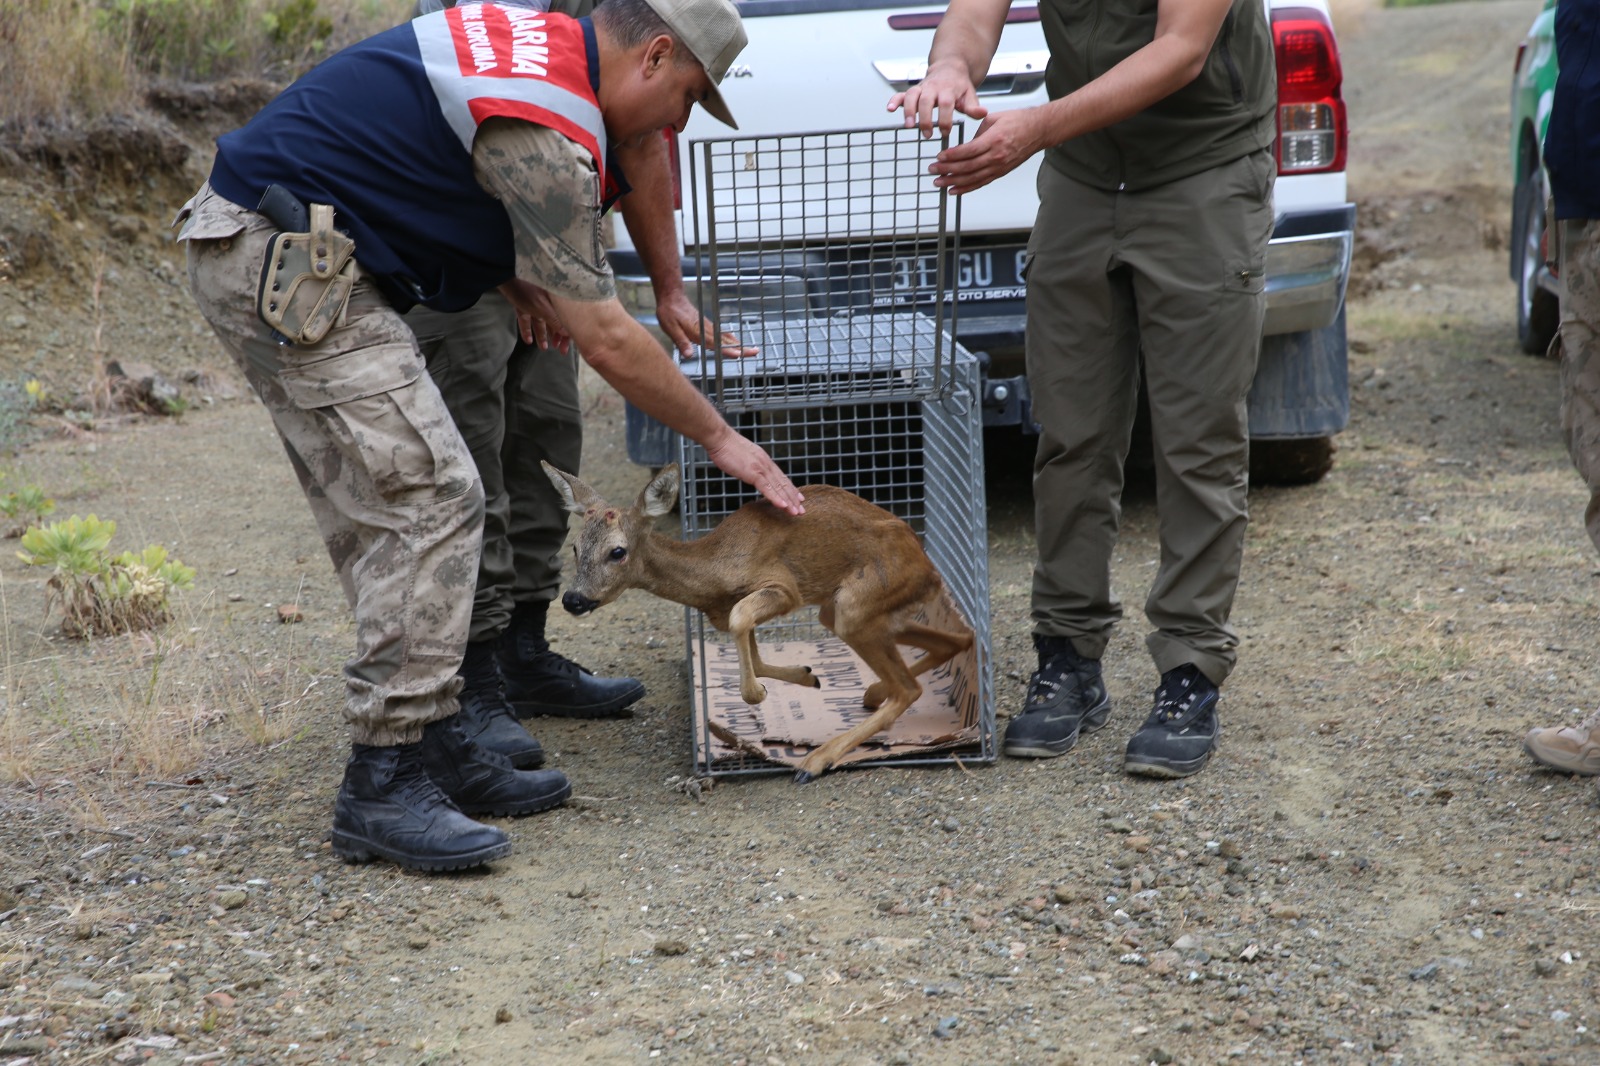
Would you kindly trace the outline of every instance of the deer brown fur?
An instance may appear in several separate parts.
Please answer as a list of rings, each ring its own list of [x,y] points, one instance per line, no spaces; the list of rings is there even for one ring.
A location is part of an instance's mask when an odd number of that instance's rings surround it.
[[[542,463],[569,510],[583,517],[575,545],[576,570],[562,603],[570,613],[585,614],[634,587],[702,611],[713,626],[734,636],[739,656],[742,699],[759,704],[767,694],[757,677],[821,687],[811,668],[763,663],[755,639],[755,627],[807,605],[817,605],[819,621],[859,655],[877,678],[864,692],[863,705],[875,713],[811,752],[801,764],[795,780],[808,781],[832,768],[841,756],[893,723],[922,693],[916,678],[969,648],[975,639],[970,627],[949,633],[915,620],[923,606],[944,595],[943,581],[907,523],[854,494],[829,485],[804,485],[805,514],[791,516],[763,500],[746,504],[697,541],[680,541],[655,532],[654,519],[672,510],[680,480],[676,465],[665,467],[642,491],[631,509],[612,507],[579,478]],[[926,654],[908,667],[896,645],[919,648]]]

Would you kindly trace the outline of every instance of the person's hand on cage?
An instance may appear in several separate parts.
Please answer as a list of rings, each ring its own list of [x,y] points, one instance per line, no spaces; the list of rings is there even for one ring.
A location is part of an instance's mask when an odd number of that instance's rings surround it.
[[[658,300],[656,311],[660,327],[674,343],[681,359],[687,360],[699,357],[710,349],[701,342],[717,335],[712,320],[701,315],[684,291],[680,290]],[[757,354],[758,348],[741,345],[737,336],[732,331],[723,331],[718,338],[718,347],[722,355],[729,358],[743,358]]]
[[[992,114],[984,120],[972,140],[943,149],[929,169],[935,175],[934,185],[961,195],[998,180],[1048,145],[1039,108],[1026,108]]]
[[[930,137],[936,124],[942,134],[949,135],[957,112],[982,120],[990,113],[981,103],[967,66],[958,61],[942,61],[930,66],[923,80],[906,91],[894,94],[888,101],[887,110],[891,112],[904,108],[904,128],[918,127],[924,137]]]

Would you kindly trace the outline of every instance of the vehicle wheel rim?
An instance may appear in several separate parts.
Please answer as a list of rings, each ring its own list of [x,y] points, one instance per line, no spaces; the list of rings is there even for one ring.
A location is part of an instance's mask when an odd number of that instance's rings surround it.
[[[1532,317],[1532,305],[1537,285],[1537,276],[1542,264],[1545,222],[1543,181],[1536,175],[1531,178],[1532,188],[1527,198],[1523,230],[1525,235],[1523,244],[1520,276],[1518,290],[1520,317],[1524,323]]]

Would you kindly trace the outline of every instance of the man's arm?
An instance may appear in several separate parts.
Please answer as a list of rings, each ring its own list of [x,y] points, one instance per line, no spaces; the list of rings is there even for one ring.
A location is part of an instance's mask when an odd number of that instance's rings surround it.
[[[956,111],[980,119],[988,115],[976,92],[997,49],[1011,0],[952,0],[940,21],[929,53],[928,68],[922,81],[904,93],[893,94],[888,103],[889,112],[905,107],[905,127],[919,126],[924,137],[930,136],[935,122],[946,135],[951,129]]]
[[[617,299],[597,303],[568,300],[551,293],[550,300],[564,328],[578,346],[581,357],[615,389],[646,414],[701,444],[717,467],[760,490],[769,502],[792,514],[804,513],[803,496],[765,451],[730,427],[641,325],[630,317]]]
[[[803,497],[765,451],[731,428],[643,327],[630,317],[616,298],[614,282],[599,233],[599,178],[592,159],[570,141],[551,130],[515,119],[491,119],[481,125],[472,150],[478,181],[504,204],[514,232],[517,277],[500,288],[515,305],[524,335],[568,336],[579,346],[581,356],[630,402],[661,422],[702,444],[717,467],[759,489],[771,503],[795,515],[803,512]]]
[[[639,146],[618,146],[617,155],[632,188],[618,205],[655,292],[658,322],[685,359],[693,356],[693,347],[710,340],[714,324],[703,318],[684,290],[672,189],[671,158],[665,137],[649,137]],[[740,348],[736,335],[724,331],[718,341],[725,354],[736,357],[754,354],[754,349]]]

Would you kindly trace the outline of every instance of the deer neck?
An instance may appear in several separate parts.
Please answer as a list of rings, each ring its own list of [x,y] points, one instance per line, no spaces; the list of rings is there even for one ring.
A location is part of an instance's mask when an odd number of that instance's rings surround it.
[[[640,554],[641,572],[638,587],[655,595],[692,608],[709,611],[727,598],[735,589],[727,572],[727,560],[719,557],[714,530],[709,536],[693,541],[681,541],[652,532],[647,537],[647,550]]]

